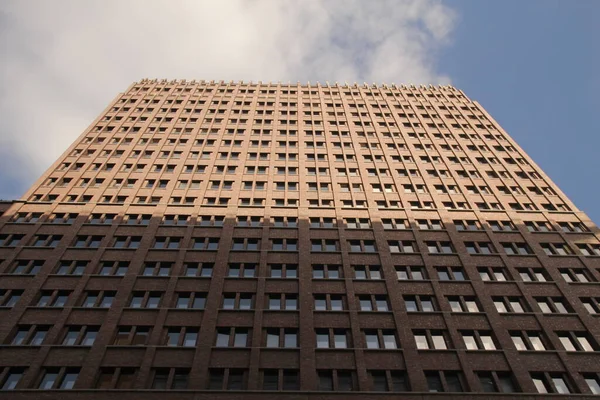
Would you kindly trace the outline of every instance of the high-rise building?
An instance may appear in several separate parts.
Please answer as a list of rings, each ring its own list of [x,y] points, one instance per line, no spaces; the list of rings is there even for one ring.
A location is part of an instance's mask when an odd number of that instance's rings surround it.
[[[600,232],[588,217],[576,207],[479,104],[451,86],[344,85],[142,80],[117,97],[21,199],[0,205],[0,398],[15,399],[214,399],[339,399],[339,392],[352,399],[399,399],[440,399],[462,397],[487,399],[490,392],[501,392],[496,399],[537,398],[537,393],[600,394]]]

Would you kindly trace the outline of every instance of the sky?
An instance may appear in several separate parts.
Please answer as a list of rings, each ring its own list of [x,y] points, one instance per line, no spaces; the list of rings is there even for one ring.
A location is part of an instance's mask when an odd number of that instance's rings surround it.
[[[302,0],[217,0],[213,1],[105,0],[4,0],[0,2],[0,199],[18,199],[86,128],[117,94],[134,81],[146,78],[303,82],[453,84],[483,106],[583,212],[598,224],[600,220],[598,164],[600,133],[593,119],[600,110],[600,50],[600,23],[600,0],[504,0],[500,2],[467,0]]]

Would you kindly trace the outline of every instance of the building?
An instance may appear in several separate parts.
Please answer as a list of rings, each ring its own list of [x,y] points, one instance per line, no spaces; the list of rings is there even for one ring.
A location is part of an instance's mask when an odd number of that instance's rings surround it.
[[[600,393],[600,231],[535,164],[481,106],[453,87],[251,83],[141,80],[119,95],[21,199],[1,204],[0,211],[0,398],[21,399],[168,399],[399,399],[447,399],[463,396],[486,399],[490,392],[501,392],[496,399],[539,398],[538,393],[579,393],[582,398]]]

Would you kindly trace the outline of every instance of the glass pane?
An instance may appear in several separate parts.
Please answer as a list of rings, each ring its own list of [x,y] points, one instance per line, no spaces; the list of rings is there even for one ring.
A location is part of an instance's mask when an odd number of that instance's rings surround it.
[[[435,349],[445,349],[447,348],[446,343],[443,336],[441,335],[432,335],[432,339],[434,346]]]
[[[9,373],[9,374],[4,383],[1,389],[2,390],[11,390],[15,389],[15,388],[22,376],[22,373]]]
[[[492,376],[487,374],[484,376],[479,376],[480,383],[484,392],[497,392],[495,384]]]
[[[289,348],[296,347],[298,346],[297,341],[297,334],[293,333],[286,333],[284,337],[284,347]]]
[[[526,344],[525,343],[523,339],[519,336],[513,336],[512,339],[514,344],[517,349],[517,350],[522,351],[527,350]]]
[[[57,378],[58,374],[57,373],[53,373],[47,372],[44,376],[39,386],[39,389],[52,389],[53,386]]]
[[[417,347],[417,349],[429,349],[429,345],[427,341],[427,339],[425,335],[415,335],[415,340]]]
[[[463,339],[465,343],[466,348],[469,350],[476,350],[478,349],[476,341],[474,337],[469,335],[463,335]]]
[[[60,389],[72,389],[74,385],[78,375],[77,373],[66,373],[60,386]]]
[[[563,379],[563,378],[558,377],[554,377],[553,376],[552,381],[556,389],[557,393],[564,394],[568,394],[571,392]]]

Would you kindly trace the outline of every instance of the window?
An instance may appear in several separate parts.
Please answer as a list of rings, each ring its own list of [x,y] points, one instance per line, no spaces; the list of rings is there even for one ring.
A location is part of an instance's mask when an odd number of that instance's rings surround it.
[[[116,236],[111,247],[118,248],[136,249],[138,248],[140,244],[141,238],[140,236]]]
[[[96,388],[101,389],[131,389],[135,380],[137,369],[133,368],[118,368],[104,367],[100,369],[100,374],[96,383]]]
[[[548,349],[547,341],[540,331],[510,331],[509,333],[515,347],[519,351],[544,351]]]
[[[217,369],[211,368],[209,371],[209,379],[208,390],[245,390],[247,386],[247,370],[239,369]]]
[[[422,280],[427,279],[427,276],[425,268],[420,266],[412,266],[414,267],[406,266],[395,266],[396,271],[398,280]]]
[[[163,344],[167,346],[192,347],[195,347],[197,341],[199,329],[194,327],[166,327],[166,334],[163,340]]]
[[[20,212],[15,214],[13,218],[12,217],[11,222],[16,223],[33,223],[31,224],[38,222],[39,220],[43,215],[43,213],[34,212],[30,213],[24,212],[22,213]]]
[[[135,308],[159,308],[162,297],[162,292],[145,292],[137,291],[133,293],[128,307]]]
[[[531,374],[531,378],[535,386],[538,393],[551,393],[568,394],[574,392],[572,384],[568,380],[565,374],[561,372],[537,372]]]
[[[399,348],[397,340],[395,334],[393,330],[381,330],[369,329],[364,331],[364,335],[366,347],[368,349],[395,349]]]
[[[239,328],[241,327],[232,328],[226,327],[228,328],[217,328],[216,342],[215,345],[217,347],[247,347],[249,344],[249,334],[250,330],[247,328]]]
[[[371,223],[369,218],[345,218],[344,221],[346,228],[351,229],[367,229],[371,228]]]
[[[595,280],[589,272],[589,271],[583,268],[563,268],[558,270],[564,280],[569,283],[585,283],[594,282]]]
[[[198,292],[176,292],[175,308],[180,309],[204,309],[206,302],[206,294]]]
[[[298,264],[268,264],[269,274],[269,278],[281,278],[296,279],[298,276]]]
[[[316,348],[347,348],[352,347],[349,345],[350,341],[350,334],[349,330],[345,329],[315,329],[316,339]]]
[[[298,224],[298,220],[297,217],[272,217],[273,221],[273,226],[278,227],[280,227],[297,228]]]
[[[265,331],[265,346],[269,348],[294,348],[298,347],[298,330],[295,328],[267,328]]]
[[[178,249],[180,246],[181,241],[182,237],[169,237],[159,236],[154,238],[153,249]]]
[[[0,289],[0,307],[5,307],[10,308],[14,306],[18,301],[24,292],[21,290],[7,289],[9,290]]]
[[[232,278],[251,278],[255,277],[256,270],[257,266],[255,263],[229,263],[228,266],[228,272],[227,277]]]
[[[118,214],[108,214],[94,213],[90,215],[90,216],[87,223],[92,224],[105,224],[109,225],[113,223],[117,215]]]
[[[597,373],[584,373],[583,377],[590,390],[592,394],[600,394],[600,378]]]
[[[173,263],[167,262],[146,262],[142,271],[142,276],[151,276],[168,277],[172,268]]]
[[[116,335],[112,345],[120,345],[125,346],[134,345],[138,345],[145,346],[148,342],[151,330],[151,327],[147,326],[118,326]]]
[[[569,255],[574,254],[570,247],[564,243],[540,243],[541,248],[544,250],[545,254],[550,256],[557,255]]]
[[[299,390],[300,387],[299,382],[299,374],[297,370],[280,369],[282,370],[274,369],[264,369],[262,372],[262,390]]]
[[[53,291],[47,290],[42,290],[36,306],[41,307],[64,307],[68,299],[71,292],[70,291],[58,290]]]
[[[55,271],[55,274],[60,275],[77,275],[79,276],[83,274],[90,261],[83,261],[61,260],[58,265]]]
[[[151,388],[164,390],[167,389],[172,389],[176,390],[187,389],[189,378],[189,369],[185,368],[157,368],[152,370],[151,374],[153,375],[152,384]]]
[[[455,251],[453,245],[449,242],[445,241],[439,242],[430,241],[426,241],[425,244],[427,247],[429,253],[432,254],[448,254],[455,253]]]
[[[440,281],[446,281],[450,280],[459,281],[464,281],[466,278],[464,271],[462,267],[449,267],[441,266],[439,267],[435,267]]]
[[[0,247],[13,247],[18,246],[20,242],[24,235],[20,234],[0,234]]]
[[[576,245],[580,251],[584,256],[600,256],[600,245],[598,244],[591,244],[579,243],[581,244],[576,244]],[[1,236],[0,238],[0,243],[1,241]]]
[[[318,386],[318,391],[351,391],[356,389],[356,380],[354,371],[342,370],[317,370]]]
[[[518,243],[502,242],[501,244],[503,248],[507,255],[530,255],[534,254],[530,247],[525,243],[522,242]]]
[[[377,248],[374,240],[348,240],[349,247],[350,247],[349,251],[352,252],[376,252]]]
[[[389,230],[397,230],[408,229],[410,228],[407,220],[405,219],[382,219],[382,224],[384,229]]]
[[[214,263],[198,262],[189,262],[184,264],[183,276],[188,277],[199,277],[208,278],[212,277],[214,267]]]
[[[57,247],[59,243],[62,238],[62,235],[34,235],[30,245],[34,247],[49,247],[53,248]],[[1,242],[1,237],[0,240]]]
[[[96,339],[98,334],[99,328],[98,326],[68,326],[63,339],[62,343],[63,345],[72,346],[76,345],[83,346],[92,346]]]
[[[480,224],[477,220],[454,220],[453,222],[456,230],[460,232],[461,231],[475,231],[482,230],[482,228]]]
[[[371,387],[372,392],[373,391],[405,392],[410,391],[410,387],[407,375],[405,371],[399,371],[393,370],[389,371],[383,370],[371,370],[367,371],[370,379]]]
[[[496,296],[492,297],[496,310],[500,313],[524,313],[527,309],[524,305],[524,300],[520,297],[502,297]]]
[[[457,371],[424,371],[428,387],[429,392],[462,392],[464,387],[462,373]]]
[[[73,389],[79,373],[79,368],[59,367],[47,367],[42,370],[41,377],[39,382],[38,389],[48,390],[53,389]]]
[[[345,304],[345,296],[341,295],[319,294],[314,294],[314,311],[342,311],[346,309]]]
[[[490,331],[460,331],[466,348],[469,350],[496,350],[497,346],[495,341]]]
[[[508,280],[508,272],[506,268],[502,267],[490,267],[482,266],[477,268],[480,277],[482,281],[486,282],[491,281],[503,282]]]
[[[335,218],[325,217],[310,217],[309,220],[311,229],[312,228],[332,228],[336,227],[336,220]]]
[[[557,332],[557,335],[562,345],[566,351],[596,351],[598,347],[591,335],[586,332]]]
[[[493,231],[515,231],[517,230],[513,223],[510,221],[488,221],[488,223]]]
[[[481,309],[475,297],[473,296],[448,296],[447,299],[451,308],[452,312],[481,312]]]
[[[298,298],[296,294],[291,294],[285,293],[283,294],[268,294],[266,308],[269,310],[298,310]]]
[[[517,273],[518,271],[520,277],[523,282],[546,282],[551,280],[547,272],[544,268],[529,268],[523,267],[521,268],[517,268]]]
[[[276,251],[297,251],[298,249],[298,240],[296,239],[271,239],[271,250]]]
[[[44,260],[17,260],[14,265],[10,272],[11,274],[26,275],[36,275],[41,269],[44,263]]]
[[[382,273],[380,265],[353,265],[352,267],[354,271],[354,279],[361,280],[377,280],[382,279]]]
[[[342,278],[342,265],[332,264],[327,265],[323,264],[312,264],[312,275],[313,279],[338,279]]]
[[[567,303],[563,298],[559,297],[534,297],[541,311],[546,314],[555,313],[570,313],[570,308]]]
[[[27,345],[38,346],[42,344],[49,330],[50,326],[26,325],[20,325],[17,329],[10,344],[13,345]]]
[[[425,295],[408,295],[404,297],[405,305],[407,312],[433,312],[437,310],[435,299],[433,296]]]
[[[361,295],[357,297],[360,309],[360,311],[392,311],[388,301],[387,296],[383,295]]]
[[[434,219],[428,220],[424,219],[420,219],[416,221],[419,227],[419,229],[424,230],[442,230],[443,228],[442,222],[440,220]]]
[[[498,371],[482,371],[476,372],[481,388],[482,392],[495,392],[510,393],[519,392],[517,387],[510,372]]]
[[[544,221],[524,221],[524,224],[526,228],[527,228],[529,232],[547,232],[552,231],[554,230],[550,224],[548,222]]]
[[[84,236],[80,235],[76,237],[74,244],[73,242],[73,247],[82,248],[99,248],[102,240],[105,236],[94,235]]]
[[[316,252],[332,252],[339,251],[339,241],[332,239],[323,239],[325,240],[317,239],[311,239],[311,251]]]
[[[123,276],[127,273],[129,266],[129,261],[101,261],[99,266],[98,275],[107,276]]]
[[[185,225],[189,222],[190,216],[188,215],[164,215],[163,220],[162,219],[161,224],[166,225],[176,225],[180,226]]]
[[[494,247],[493,247],[492,243],[488,242],[465,242],[465,246],[468,253],[471,254],[489,254],[494,253],[496,252]]]
[[[3,380],[0,383],[0,390],[12,390],[16,389],[19,383],[26,371],[26,368],[18,367],[7,367],[2,370],[0,368],[0,376],[3,376]]]
[[[123,221],[124,224],[133,225],[148,225],[153,215],[149,214],[126,214]]]
[[[412,253],[417,252],[417,245],[415,241],[388,241],[388,245],[391,253]]]
[[[579,233],[584,232],[589,232],[589,230],[583,223],[576,221],[572,222],[558,222],[558,224],[563,232],[575,232]]]
[[[192,241],[192,249],[199,250],[215,251],[218,250],[219,240],[219,238],[205,238],[195,237]]]
[[[242,250],[247,251],[255,251],[260,250],[260,239],[246,238],[233,238],[232,243],[232,251],[238,251]]]
[[[447,343],[447,333],[439,330],[414,330],[413,333],[416,343],[417,349],[422,350],[431,349],[444,350],[448,348]]]
[[[235,309],[240,310],[248,310],[253,309],[253,304],[254,298],[253,294],[249,293],[223,293],[223,301],[222,308],[231,310]]]
[[[78,214],[74,213],[56,213],[51,215],[49,219],[49,222],[56,224],[73,224],[78,216]]]
[[[116,293],[115,291],[86,291],[83,296],[83,300],[81,303],[81,307],[86,307],[109,308],[112,304],[114,300]]]
[[[196,224],[200,225],[201,226],[223,226],[225,217],[223,216],[200,215],[199,215],[196,220]]]

